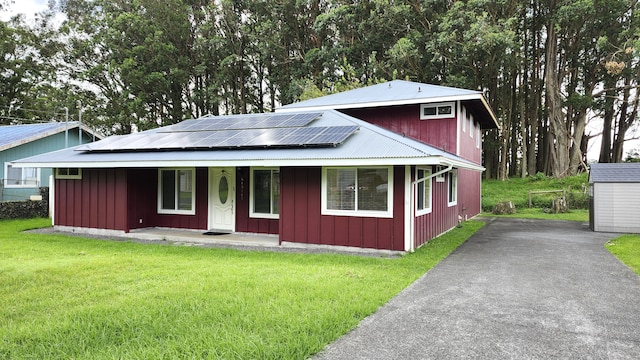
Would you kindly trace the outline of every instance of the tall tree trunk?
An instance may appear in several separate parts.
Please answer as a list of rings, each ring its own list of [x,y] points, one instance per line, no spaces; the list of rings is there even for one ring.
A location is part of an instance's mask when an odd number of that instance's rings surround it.
[[[548,110],[550,126],[550,146],[551,174],[556,177],[562,177],[567,175],[569,166],[569,138],[567,129],[562,111],[562,103],[560,91],[560,82],[558,77],[557,58],[558,54],[557,43],[558,42],[556,30],[552,21],[550,21],[547,27],[547,43],[545,61],[546,106]]]

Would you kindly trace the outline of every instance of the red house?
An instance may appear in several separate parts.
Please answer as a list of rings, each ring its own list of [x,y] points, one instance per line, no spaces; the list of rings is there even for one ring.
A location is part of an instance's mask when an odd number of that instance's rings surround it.
[[[461,218],[475,216],[480,212],[481,160],[481,130],[498,126],[495,117],[480,92],[402,81],[393,81],[281,107],[276,113],[210,117],[184,121],[178,124],[128,135],[110,137],[94,143],[15,161],[14,166],[55,168],[55,207],[54,226],[67,230],[120,234],[142,228],[157,227],[224,232],[277,234],[280,244],[299,243],[323,246],[340,246],[399,251],[412,251],[432,238],[454,227]]]

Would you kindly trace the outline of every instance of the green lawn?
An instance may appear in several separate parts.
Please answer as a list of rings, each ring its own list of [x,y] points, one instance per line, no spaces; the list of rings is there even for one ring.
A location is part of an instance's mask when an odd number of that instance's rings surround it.
[[[589,222],[589,210],[581,209],[575,209],[569,210],[565,213],[553,214],[545,212],[544,209],[536,208],[525,208],[523,209],[517,209],[517,214],[503,215],[495,215],[489,212],[481,214],[484,216],[491,217],[527,218],[532,219],[556,220],[560,220],[584,222]]]
[[[636,273],[640,275],[640,235],[623,235],[608,242],[605,246],[608,250],[629,267]]]
[[[484,224],[472,220],[433,241],[413,253],[400,258],[382,258],[329,254],[299,254],[143,244],[28,233],[21,231],[50,225],[47,219],[0,222],[0,359],[34,359],[57,358],[92,359],[141,358],[305,359],[345,333],[436,264]]]
[[[529,191],[567,190],[567,203],[570,209],[588,209],[589,204],[588,190],[582,186],[588,186],[588,174],[584,173],[576,176],[561,178],[556,178],[546,177],[541,174],[524,178],[511,178],[504,181],[496,180],[483,180],[482,187],[482,207],[484,212],[491,212],[495,204],[499,202],[512,201],[518,211],[528,208],[529,204]],[[551,208],[551,199],[561,194],[534,194],[532,197],[533,208]]]

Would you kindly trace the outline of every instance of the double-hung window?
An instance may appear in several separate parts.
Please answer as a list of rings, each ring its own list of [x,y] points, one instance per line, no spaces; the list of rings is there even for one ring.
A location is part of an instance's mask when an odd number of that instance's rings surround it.
[[[451,171],[447,173],[448,193],[448,206],[453,206],[457,204],[457,170],[451,170]]]
[[[181,168],[179,169],[160,169],[158,179],[158,213],[165,214],[174,214],[195,215],[195,169],[191,168]]]
[[[322,213],[326,215],[339,215],[373,217],[393,217],[392,209],[393,199],[392,193],[393,185],[393,174],[392,167],[328,167],[323,169],[322,190]]]
[[[432,173],[431,169],[427,168],[417,167],[416,170],[416,216],[426,214],[431,212],[432,194],[431,187],[432,179],[429,177]]]
[[[35,188],[40,186],[40,169],[32,167],[15,167],[9,164],[10,163],[5,163],[4,182],[4,188]]]
[[[250,216],[260,218],[270,218],[277,219],[279,215],[280,183],[280,170],[276,168],[271,169],[261,168],[253,168],[251,171],[250,186],[251,190],[250,203]]]

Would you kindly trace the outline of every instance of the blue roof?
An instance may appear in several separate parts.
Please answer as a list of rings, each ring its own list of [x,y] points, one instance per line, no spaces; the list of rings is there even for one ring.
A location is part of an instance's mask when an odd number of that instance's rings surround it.
[[[640,163],[595,163],[590,165],[590,176],[589,183],[640,183]]]
[[[309,111],[316,110],[368,108],[377,107],[439,102],[460,100],[468,103],[470,110],[475,112],[483,128],[497,128],[497,121],[493,112],[486,102],[482,93],[478,91],[421,83],[399,80],[382,83],[333,94],[290,104],[278,108],[276,112],[298,111],[305,110]]]
[[[61,132],[68,128],[77,128],[78,122],[60,123],[53,122],[51,123],[16,125],[10,125],[0,126],[0,151],[15,147],[27,143],[47,137]]]

